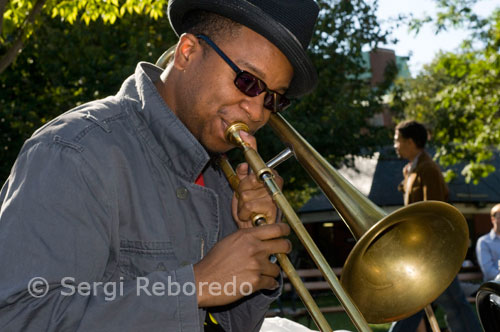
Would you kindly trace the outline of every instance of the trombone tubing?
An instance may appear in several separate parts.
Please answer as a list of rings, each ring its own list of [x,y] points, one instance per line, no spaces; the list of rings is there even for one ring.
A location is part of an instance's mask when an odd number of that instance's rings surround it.
[[[246,125],[240,123],[236,123],[229,126],[226,130],[226,135],[231,142],[242,148],[246,159],[252,170],[257,176],[269,189],[273,199],[276,204],[280,209],[288,222],[326,280],[339,300],[354,324],[359,331],[371,331],[366,320],[352,300],[342,287],[338,279],[326,260],[312,239],[302,223],[276,183],[273,174],[256,151],[242,140],[239,134],[239,130],[245,130]]]
[[[332,329],[309,292],[303,283],[287,255],[280,253],[276,253],[275,255],[282,269],[285,273],[309,312],[317,326],[322,332],[332,331]],[[238,188],[239,180],[228,160],[227,157],[223,156],[219,163],[234,192]],[[258,225],[263,225],[266,223],[262,223]]]

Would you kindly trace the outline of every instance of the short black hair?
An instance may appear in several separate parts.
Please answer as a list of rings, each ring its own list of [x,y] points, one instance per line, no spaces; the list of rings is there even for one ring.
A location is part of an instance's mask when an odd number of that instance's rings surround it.
[[[417,147],[422,149],[425,148],[426,143],[428,138],[428,131],[424,125],[414,120],[407,120],[400,123],[396,126],[396,130],[406,139],[412,139]]]
[[[200,10],[194,10],[187,13],[183,19],[182,32],[190,33],[195,35],[202,34],[206,35],[216,43],[222,41],[238,37],[241,29],[242,25],[230,19],[212,12]]]

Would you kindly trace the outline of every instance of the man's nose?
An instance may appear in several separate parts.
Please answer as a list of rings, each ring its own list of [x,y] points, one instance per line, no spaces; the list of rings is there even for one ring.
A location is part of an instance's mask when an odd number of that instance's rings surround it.
[[[270,112],[264,106],[264,100],[266,93],[264,92],[257,96],[253,97],[249,97],[244,101],[242,105],[250,120],[257,123],[265,122],[269,116]]]

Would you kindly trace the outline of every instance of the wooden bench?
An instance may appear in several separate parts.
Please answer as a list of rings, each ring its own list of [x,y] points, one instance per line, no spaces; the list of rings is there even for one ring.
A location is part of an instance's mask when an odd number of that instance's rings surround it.
[[[303,281],[304,285],[311,293],[328,290],[333,295],[332,291],[327,281],[325,281],[319,269],[300,269],[296,271]],[[298,294],[296,299],[292,299],[292,307],[283,307],[280,302],[278,305],[279,308],[269,311],[267,315],[270,316],[274,316],[278,315],[282,316],[286,315],[296,319],[302,316],[309,315],[306,308],[296,308],[296,303],[302,305]],[[343,306],[338,305],[334,306],[326,306],[320,307],[320,311],[324,313],[340,312],[344,311]],[[293,294],[294,290],[292,285],[286,276],[284,276],[283,291],[284,294]],[[333,268],[334,273],[339,277],[343,268]]]
[[[459,272],[458,277],[459,280],[462,281],[482,281],[483,276],[481,272],[479,271],[468,271],[466,272]]]
[[[300,269],[296,271],[303,281],[306,288],[312,293],[327,290],[333,295],[333,293],[328,283],[324,279],[319,269]],[[279,308],[268,311],[268,316],[284,315],[296,318],[309,314],[305,308],[297,308],[292,298],[292,307],[283,307],[281,303],[277,303]],[[467,268],[462,270],[458,275],[458,279],[463,282],[480,282],[482,279],[482,273],[476,269]],[[326,306],[320,307],[320,311],[324,313],[332,313],[345,311],[341,305],[337,305],[335,306]],[[292,293],[293,287],[287,278],[284,275],[283,294]],[[340,278],[342,268],[333,268],[334,273]],[[466,299],[471,303],[475,303],[475,297],[470,296]],[[302,304],[300,300],[297,295],[297,300],[298,304]]]
[[[300,278],[304,281],[305,287],[310,291],[321,290],[325,290],[330,289],[328,283],[324,280],[322,275],[319,269],[300,269],[296,271]],[[283,287],[284,291],[291,291],[293,287],[286,276],[284,276],[284,283]],[[332,268],[333,272],[339,277],[343,268]],[[312,281],[308,281],[309,278],[321,278],[321,280]]]

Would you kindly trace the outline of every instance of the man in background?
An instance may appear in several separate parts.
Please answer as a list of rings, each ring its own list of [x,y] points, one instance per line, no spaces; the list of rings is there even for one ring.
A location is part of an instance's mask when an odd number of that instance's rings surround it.
[[[500,263],[500,204],[496,204],[490,211],[490,215],[492,226],[490,232],[480,237],[476,244],[476,253],[479,265],[483,275],[483,280],[487,281],[495,279],[499,273]]]
[[[397,189],[403,192],[405,206],[415,202],[428,200],[447,201],[449,192],[439,167],[425,150],[426,143],[428,139],[428,132],[424,125],[416,121],[410,120],[399,123],[396,127],[394,138],[394,147],[398,156],[409,161],[403,169],[404,178]],[[467,301],[464,293],[456,276],[450,286],[434,302],[446,311],[446,321],[452,332],[468,332],[481,331],[480,324],[476,316],[472,311]],[[414,315],[392,325],[390,332],[412,332],[425,327],[420,325],[425,311],[420,311]]]

